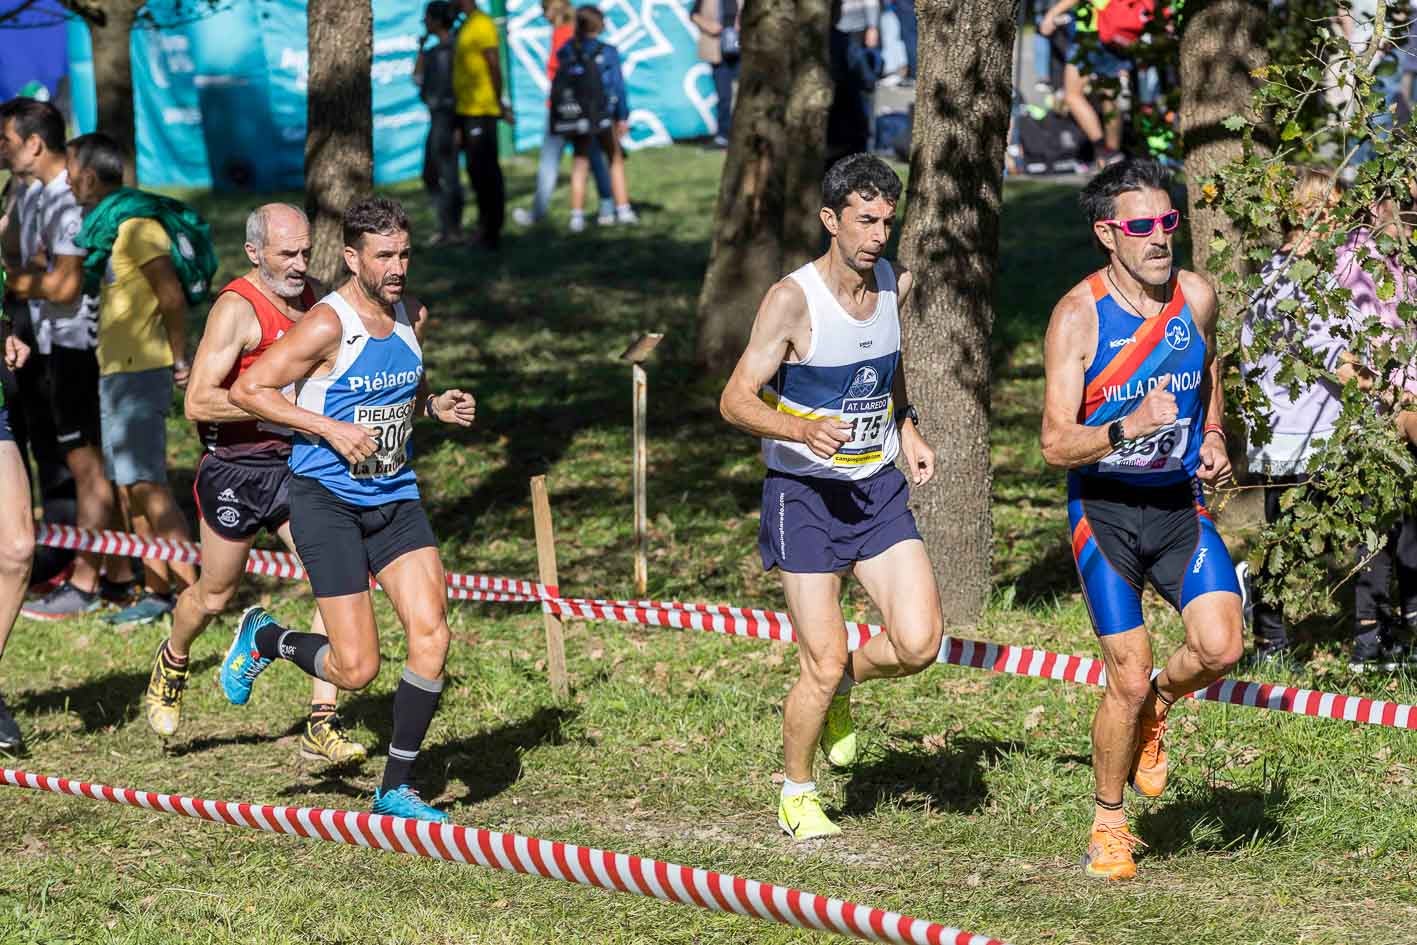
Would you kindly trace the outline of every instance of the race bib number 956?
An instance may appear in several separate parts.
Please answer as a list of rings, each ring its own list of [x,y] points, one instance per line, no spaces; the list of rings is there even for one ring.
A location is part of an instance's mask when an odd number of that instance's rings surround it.
[[[370,429],[375,442],[375,452],[367,459],[351,465],[350,476],[356,479],[384,478],[398,473],[406,463],[408,439],[411,433],[414,401],[388,405],[357,405],[352,422]]]
[[[1173,424],[1144,437],[1125,443],[1099,462],[1099,470],[1116,474],[1143,474],[1172,471],[1181,468],[1189,437],[1190,418],[1180,418]]]

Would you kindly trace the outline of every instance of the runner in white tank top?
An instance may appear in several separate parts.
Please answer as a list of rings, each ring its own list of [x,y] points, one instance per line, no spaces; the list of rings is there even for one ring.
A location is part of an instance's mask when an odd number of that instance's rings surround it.
[[[832,238],[828,253],[773,286],[758,312],[749,342],[719,402],[725,420],[762,440],[766,467],[759,543],[765,569],[779,568],[799,645],[801,675],[787,698],[784,714],[785,780],[779,810],[778,825],[797,840],[839,833],[823,810],[811,775],[818,742],[833,765],[851,764],[857,752],[848,694],[854,682],[916,674],[934,662],[941,644],[942,620],[934,575],[908,504],[907,479],[894,464],[899,454],[915,485],[922,486],[933,476],[934,455],[917,430],[918,416],[908,401],[900,349],[899,308],[907,304],[914,277],[882,259],[902,185],[890,167],[874,156],[859,153],[840,160],[824,178],[821,220]],[[852,571],[881,610],[888,630],[849,656],[840,604],[841,574]]]

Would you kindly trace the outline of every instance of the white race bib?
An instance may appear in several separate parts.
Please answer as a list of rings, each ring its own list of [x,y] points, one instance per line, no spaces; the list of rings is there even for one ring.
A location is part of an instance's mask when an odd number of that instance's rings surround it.
[[[414,401],[386,405],[356,405],[352,422],[370,429],[375,441],[375,451],[369,458],[350,466],[350,477],[357,479],[368,479],[389,477],[401,471],[406,462],[406,446],[411,433]]]
[[[1181,468],[1189,437],[1191,418],[1180,418],[1171,425],[1160,429],[1147,436],[1127,442],[1098,462],[1098,470],[1105,473],[1132,475],[1174,471]]]
[[[858,466],[882,462],[883,456],[883,446],[890,424],[894,422],[891,398],[888,394],[869,398],[848,398],[843,400],[841,421],[851,425],[850,440],[840,448],[833,457],[833,464],[837,466]]]

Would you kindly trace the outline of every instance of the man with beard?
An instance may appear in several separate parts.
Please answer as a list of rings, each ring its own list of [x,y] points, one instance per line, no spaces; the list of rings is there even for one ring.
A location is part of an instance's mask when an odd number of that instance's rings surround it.
[[[890,167],[872,154],[854,154],[836,162],[824,177],[821,220],[831,238],[827,253],[772,286],[758,311],[748,344],[722,394],[719,408],[727,422],[760,438],[768,471],[764,485],[759,547],[765,569],[779,568],[799,647],[801,674],[789,694],[784,709],[785,778],[779,804],[778,825],[796,840],[840,834],[823,810],[812,772],[818,742],[832,765],[851,765],[858,752],[848,693],[857,682],[916,674],[934,663],[941,643],[942,617],[933,571],[908,504],[908,485],[894,461],[900,454],[915,485],[924,485],[933,475],[935,456],[918,431],[919,417],[908,401],[900,343],[899,308],[908,302],[914,275],[883,260],[902,184]],[[850,654],[840,601],[841,577],[850,571],[860,581],[885,618],[886,630]]]
[[[190,646],[214,618],[225,612],[240,582],[254,537],[263,528],[276,533],[289,548],[295,548],[290,530],[290,431],[259,421],[230,402],[232,382],[314,305],[317,295],[307,269],[311,248],[309,224],[303,211],[284,204],[270,204],[255,209],[247,219],[245,251],[253,268],[223,288],[211,310],[193,362],[185,400],[187,418],[196,422],[205,451],[198,465],[194,491],[200,516],[202,567],[198,580],[181,594],[176,605],[170,637],[158,648],[145,699],[145,717],[155,733],[166,738],[176,731],[187,681]],[[310,715],[300,742],[301,754],[308,759],[342,763],[364,760],[367,751],[344,733],[335,714],[336,687],[318,678],[314,682]],[[325,634],[317,610],[312,631]]]
[[[400,204],[378,196],[353,204],[344,215],[344,259],[352,277],[314,307],[234,381],[230,395],[233,405],[261,420],[294,430],[290,483],[291,532],[311,582],[328,636],[285,629],[259,606],[243,614],[220,672],[222,688],[232,704],[245,704],[257,677],[275,658],[290,660],[308,674],[347,690],[363,689],[379,672],[380,652],[369,583],[371,573],[378,579],[403,624],[408,642],[407,660],[393,699],[392,736],[381,788],[375,794],[373,812],[446,823],[448,815],[424,802],[410,784],[410,773],[438,703],[449,642],[444,571],[411,466],[413,417],[420,412],[445,423],[470,426],[476,413],[472,396],[456,389],[429,396],[420,342],[428,319],[427,309],[404,292],[410,249],[410,224]],[[282,392],[295,383],[294,403]]]
[[[1223,424],[1224,401],[1215,349],[1216,295],[1201,275],[1173,268],[1171,233],[1180,225],[1180,212],[1171,206],[1169,176],[1155,161],[1141,160],[1121,163],[1098,174],[1082,191],[1081,204],[1108,263],[1068,292],[1053,311],[1045,340],[1045,398],[1041,436],[1042,455],[1050,465],[1068,470],[1068,503],[1073,553],[1106,668],[1107,686],[1092,727],[1095,806],[1090,845],[1082,863],[1088,875],[1115,880],[1136,876],[1133,849],[1141,843],[1129,830],[1121,802],[1124,783],[1146,798],[1161,795],[1167,778],[1167,758],[1163,743],[1168,711],[1176,699],[1207,686],[1233,667],[1243,651],[1241,600],[1229,554],[1205,507],[1201,484],[1225,481],[1230,475]],[[1141,591],[1147,578],[1181,615],[1186,639],[1152,680],[1153,652],[1142,620]]]

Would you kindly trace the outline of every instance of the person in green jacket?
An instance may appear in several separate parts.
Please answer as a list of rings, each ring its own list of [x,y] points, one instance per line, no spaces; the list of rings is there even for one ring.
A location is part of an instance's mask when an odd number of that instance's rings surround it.
[[[99,319],[97,347],[102,448],[106,473],[118,488],[121,506],[128,521],[141,520],[151,536],[174,541],[190,541],[189,527],[168,483],[165,420],[172,407],[174,386],[184,389],[190,369],[185,328],[191,296],[205,296],[207,279],[193,279],[177,263],[200,258],[199,236],[175,223],[169,214],[179,214],[166,200],[122,187],[125,153],[110,136],[93,132],[68,142],[67,165],[71,190],[85,210],[85,221],[76,243],[88,252],[84,265],[87,280],[98,279]],[[129,625],[154,622],[174,610],[176,593],[197,579],[193,564],[145,559],[145,592],[133,605],[104,619],[115,624]]]

